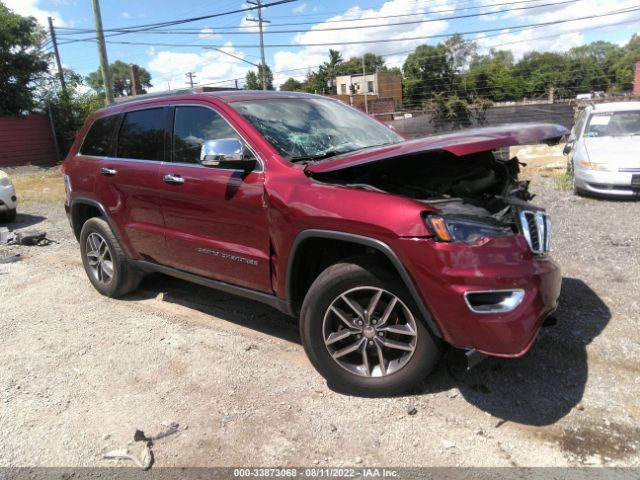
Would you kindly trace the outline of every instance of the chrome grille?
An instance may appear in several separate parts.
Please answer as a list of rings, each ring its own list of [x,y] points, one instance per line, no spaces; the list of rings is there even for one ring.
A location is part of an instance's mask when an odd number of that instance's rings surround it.
[[[524,210],[519,212],[520,225],[522,233],[527,241],[532,251],[537,254],[545,254],[549,252],[551,231],[551,224],[548,216],[543,211],[532,211]]]

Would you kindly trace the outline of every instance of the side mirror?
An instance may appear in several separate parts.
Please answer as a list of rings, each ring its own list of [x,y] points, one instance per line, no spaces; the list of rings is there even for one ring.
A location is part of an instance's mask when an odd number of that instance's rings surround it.
[[[205,166],[225,169],[242,170],[246,172],[252,171],[256,165],[256,161],[254,158],[248,159],[245,156],[245,150],[241,141],[234,138],[227,138],[229,139],[209,140],[205,141],[201,148],[200,161],[201,165]]]
[[[575,140],[569,140],[565,145],[562,153],[564,154],[562,155],[569,155],[573,148],[575,143]]]

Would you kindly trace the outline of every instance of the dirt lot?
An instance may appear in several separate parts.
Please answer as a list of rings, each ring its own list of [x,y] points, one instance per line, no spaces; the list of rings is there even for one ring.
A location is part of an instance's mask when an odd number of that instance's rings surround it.
[[[135,429],[156,433],[167,420],[180,423],[180,433],[159,440],[154,447],[156,466],[278,465],[383,466],[532,466],[599,465],[640,466],[640,382],[638,321],[640,317],[640,202],[606,201],[578,198],[556,188],[554,178],[533,177],[537,203],[546,207],[554,218],[554,256],[563,267],[564,281],[557,326],[545,330],[528,355],[518,360],[488,360],[466,373],[460,352],[450,352],[419,393],[403,397],[372,399],[348,397],[331,391],[309,364],[300,345],[295,321],[263,305],[160,276],[148,277],[138,294],[114,301],[99,296],[86,280],[74,239],[61,206],[59,180],[52,173],[12,171],[20,176],[18,193],[30,201],[20,206],[16,229],[33,228],[44,230],[57,242],[47,247],[0,247],[0,466],[111,466],[115,462],[101,458],[104,452],[127,447],[138,456],[142,445],[132,441]],[[8,263],[11,255],[20,254],[20,261]]]

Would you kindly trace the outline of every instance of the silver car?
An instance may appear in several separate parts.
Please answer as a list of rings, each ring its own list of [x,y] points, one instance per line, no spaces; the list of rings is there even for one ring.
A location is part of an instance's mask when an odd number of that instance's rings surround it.
[[[569,172],[573,178],[573,189],[576,194],[621,196],[640,195],[640,102],[621,102],[617,103],[605,103],[589,105],[580,113],[564,151],[564,155],[569,155]]]

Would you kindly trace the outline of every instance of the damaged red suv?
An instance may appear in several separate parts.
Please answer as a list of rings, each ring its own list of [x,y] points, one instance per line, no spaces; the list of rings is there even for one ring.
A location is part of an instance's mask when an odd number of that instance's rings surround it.
[[[528,351],[546,317],[556,309],[561,280],[560,269],[548,256],[551,227],[544,210],[529,203],[528,182],[518,180],[518,159],[502,160],[494,151],[514,144],[556,143],[567,132],[563,127],[549,124],[523,124],[473,130],[409,141],[371,118],[335,100],[312,95],[283,92],[226,91],[213,93],[154,96],[119,103],[96,112],[82,129],[65,162],[66,207],[88,277],[100,294],[116,298],[135,289],[146,272],[159,272],[263,302],[300,319],[301,341],[312,363],[334,388],[364,395],[394,394],[418,384],[436,366],[445,343],[467,351],[473,359],[486,355],[515,358]]]

